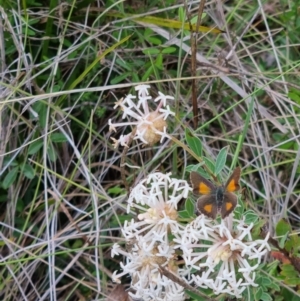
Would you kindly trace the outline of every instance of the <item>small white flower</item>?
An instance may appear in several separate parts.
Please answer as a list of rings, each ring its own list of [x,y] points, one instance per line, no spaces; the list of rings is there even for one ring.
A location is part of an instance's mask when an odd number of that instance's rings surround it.
[[[225,293],[240,297],[246,286],[258,286],[255,283],[255,271],[260,263],[263,256],[270,248],[268,244],[268,236],[263,240],[252,241],[251,230],[254,224],[248,225],[241,221],[232,219],[232,215],[225,219],[221,220],[220,225],[202,215],[201,215],[187,226],[181,234],[181,238],[175,238],[174,241],[178,243],[177,247],[181,248],[183,252],[182,256],[188,266],[201,271],[199,275],[192,275],[192,282],[200,287],[213,289],[215,294]]]
[[[142,141],[142,143],[152,145],[159,141],[162,142],[164,138],[168,137],[166,130],[167,126],[166,119],[171,115],[175,115],[166,104],[167,100],[172,100],[175,98],[162,94],[164,93],[158,92],[159,96],[153,101],[147,90],[151,87],[148,85],[140,85],[135,87],[135,89],[138,93],[138,99],[136,102],[136,97],[130,94],[120,100],[115,104],[114,109],[121,107],[123,114],[122,119],[127,117],[131,119],[129,122],[112,123],[110,118],[108,122],[110,130],[116,132],[116,127],[125,127],[131,125],[137,128],[136,129],[133,139]],[[114,148],[118,147],[119,144],[128,147],[127,143],[128,143],[130,135],[130,134],[120,137],[119,140],[112,138],[114,142]],[[152,100],[153,103],[160,101],[155,111],[151,111],[148,104]],[[166,109],[161,108],[166,106]]]
[[[170,177],[170,174],[165,174],[159,172],[153,173],[136,185],[132,190],[129,197],[127,210],[128,214],[132,208],[135,207],[141,212],[138,216],[139,221],[124,224],[123,233],[126,239],[131,239],[131,238],[143,235],[143,240],[150,241],[168,242],[168,235],[171,233],[175,235],[184,227],[177,222],[178,217],[177,206],[179,201],[188,196],[188,192],[192,190],[187,182],[188,181],[175,179]]]
[[[111,255],[112,259],[115,255],[118,256],[121,249],[119,245],[116,243],[115,243],[112,248],[111,253]]]
[[[153,101],[158,102],[158,101],[162,102],[164,107],[165,107],[168,99],[170,100],[174,100],[174,97],[166,95],[162,94],[164,93],[158,92],[159,94],[159,96]]]
[[[154,242],[145,242],[142,238],[134,242],[131,249],[129,252],[119,249],[117,251],[126,258],[126,264],[120,264],[123,271],[119,274],[113,273],[113,279],[115,282],[119,282],[121,277],[127,274],[129,274],[132,278],[130,295],[134,298],[141,298],[145,301],[156,300],[161,300],[172,301],[176,300],[180,301],[184,300],[184,288],[159,273],[159,266],[166,266],[170,269],[173,269],[173,273],[177,274],[174,263],[175,252],[173,247],[169,246],[167,250],[162,251],[161,249],[162,245]],[[177,295],[176,299],[173,298]]]

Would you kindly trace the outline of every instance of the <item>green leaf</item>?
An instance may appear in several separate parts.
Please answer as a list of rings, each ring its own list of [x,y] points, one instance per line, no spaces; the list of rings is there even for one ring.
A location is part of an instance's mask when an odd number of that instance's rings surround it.
[[[278,292],[280,291],[280,286],[274,281],[273,280],[269,286],[270,288]]]
[[[284,248],[287,241],[287,240],[289,233],[285,233],[287,234],[281,237],[278,237],[278,240],[280,248]]]
[[[196,169],[194,169],[195,167],[195,165],[189,165],[185,168],[185,172],[191,173],[190,172]]]
[[[285,281],[286,284],[291,286],[295,286],[300,285],[300,278],[295,275],[295,277],[291,278],[286,278]]]
[[[227,155],[228,151],[228,147],[225,147],[221,149],[216,159],[215,168],[215,175],[217,176],[223,169],[226,163]]]
[[[26,178],[27,177],[29,179],[33,179],[35,176],[35,171],[32,166],[28,164],[24,164],[22,171],[22,172]]]
[[[268,275],[272,276],[276,276],[278,274],[278,270],[279,262],[280,261],[277,260],[273,261],[274,262],[268,264],[267,269]],[[272,284],[275,283],[273,280]]]
[[[288,301],[299,301],[299,296],[297,296],[295,291],[293,291],[289,288],[290,289],[284,288],[282,288],[280,294],[282,297],[283,295],[283,300]]]
[[[76,239],[72,244],[72,249],[74,249],[81,248],[83,245],[83,240],[81,239]]]
[[[277,236],[281,236],[286,235],[286,233],[290,232],[292,230],[290,225],[286,220],[282,219],[277,223],[276,228],[276,234]]]
[[[144,54],[149,56],[150,55],[158,55],[160,52],[160,50],[156,48],[150,48],[146,49],[142,51]]]
[[[283,264],[281,267],[282,271],[288,274],[289,273],[291,273],[295,271],[295,269],[293,265],[289,264]]]
[[[213,161],[206,157],[203,157],[203,159],[207,168],[213,173],[215,172],[215,166],[213,162]]]
[[[256,223],[257,219],[258,221],[258,217],[257,213],[256,213],[252,210],[247,210],[244,215],[245,215],[245,223],[249,225],[252,223]]]
[[[125,61],[120,59],[116,59],[116,64],[120,66],[128,71],[132,71],[132,66]]]
[[[131,77],[132,72],[131,71],[129,72],[125,72],[120,75],[113,78],[110,82],[110,84],[115,85],[113,84],[117,84],[121,82],[126,79]]]
[[[191,217],[187,211],[185,210],[180,211],[178,213],[180,218],[187,219],[189,219]]]
[[[188,198],[185,203],[185,211],[190,215],[188,216],[193,216],[194,214],[194,210],[195,210],[193,201],[189,198]]]
[[[162,43],[161,39],[158,38],[153,36],[150,36],[146,37],[146,40],[150,43],[154,45],[162,45]]]
[[[191,23],[194,24],[196,24],[198,19],[198,15],[194,16],[191,20]],[[207,13],[203,12],[201,16],[202,21],[205,17],[206,17]]]
[[[263,293],[262,289],[260,286],[255,293],[255,300],[260,300]]]
[[[298,104],[300,104],[300,94],[299,90],[297,94],[295,91],[291,91],[289,92],[288,93],[288,97],[292,100],[296,102]]]
[[[9,164],[10,167],[14,167],[19,165],[19,162],[15,159],[12,161],[11,162],[12,157],[8,155],[9,156],[5,156],[3,161],[3,165],[5,165]]]
[[[145,72],[142,78],[142,80],[143,82],[148,80],[150,76],[154,73],[154,69],[152,65],[145,71]]]
[[[174,47],[167,47],[163,49],[162,52],[164,54],[168,54],[176,52],[178,50]]]
[[[52,162],[55,162],[57,159],[57,155],[55,150],[52,145],[48,145],[50,146],[47,148],[47,154]]]
[[[300,236],[295,233],[291,233],[290,237],[289,235],[289,240],[286,241],[285,246],[286,250],[292,253],[293,255],[298,256],[299,250],[300,252]]]
[[[240,206],[236,206],[235,211],[234,209],[234,214],[235,218],[240,219],[244,218],[243,217],[244,212],[245,208],[244,202],[239,199],[241,198],[238,198],[238,205]]]
[[[277,223],[276,228],[276,234],[278,237],[279,241],[279,245],[282,249],[284,246],[286,241],[290,231],[291,231],[291,227],[287,221],[283,219],[282,219]]]
[[[188,172],[195,171],[200,173],[202,175],[203,173],[205,177],[207,177],[207,173],[203,171],[204,170],[199,168],[204,165],[205,165],[205,162],[200,162],[202,163],[199,163],[195,165],[190,165],[185,168],[185,171]]]
[[[111,195],[119,195],[124,194],[125,190],[124,192],[124,189],[119,186],[115,186],[110,188],[106,191]]]
[[[23,214],[24,212],[25,205],[23,200],[22,199],[18,199],[17,201],[16,208],[17,212]]]
[[[40,124],[42,128],[45,128],[47,119],[47,105],[43,103],[41,103],[40,111],[38,112],[39,116],[39,118]]]
[[[284,276],[284,281],[286,281],[288,279],[298,278],[298,274],[294,267],[290,264],[282,264],[281,266],[281,270],[280,275]]]
[[[50,135],[50,139],[52,142],[59,143],[66,142],[67,140],[66,136],[62,133],[54,133]]]
[[[261,280],[261,284],[266,287],[268,287],[272,284],[273,280],[272,282],[271,279],[267,277],[265,277],[263,276]]]
[[[189,147],[197,156],[201,158],[202,156],[202,144],[199,138],[194,136],[190,131],[191,130],[187,129],[185,131],[185,138]]]
[[[263,292],[261,296],[260,300],[267,301],[272,301],[273,299],[272,298],[268,293],[264,292]]]
[[[5,177],[2,183],[2,187],[5,189],[9,188],[15,181],[17,177],[19,168],[18,166],[16,167],[15,167],[9,171],[7,175]]]
[[[165,69],[164,68],[163,63],[163,56],[161,53],[157,55],[155,62],[155,66],[161,70]]]
[[[43,140],[41,139],[35,141],[30,144],[28,150],[28,154],[31,155],[35,154],[42,148],[43,144]]]

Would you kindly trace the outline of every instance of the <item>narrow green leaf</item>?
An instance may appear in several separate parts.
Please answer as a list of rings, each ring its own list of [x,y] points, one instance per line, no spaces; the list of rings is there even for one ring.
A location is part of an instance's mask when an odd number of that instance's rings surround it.
[[[25,205],[23,200],[22,199],[18,199],[16,206],[16,209],[18,213],[22,213],[23,215],[24,211]]]
[[[165,69],[164,68],[163,63],[163,55],[160,53],[159,53],[156,58],[155,62],[155,66],[161,70]]]
[[[143,82],[148,80],[151,74],[152,75],[154,71],[154,70],[153,66],[150,66],[146,71],[143,76],[142,79]]]
[[[120,75],[113,78],[110,82],[112,85],[117,84],[121,82],[126,79],[130,78],[132,73],[130,72],[125,72]]]
[[[26,163],[26,165],[25,163],[22,171],[22,172],[26,178],[27,177],[29,179],[33,179],[35,175],[35,171],[32,167],[31,165]]]
[[[162,52],[164,54],[168,54],[176,52],[178,50],[174,47],[167,47],[163,49]]]
[[[194,16],[193,19],[192,17],[190,21],[191,23],[192,24],[196,24],[198,19],[198,15]],[[204,12],[203,12],[201,16],[201,19],[204,19],[205,18],[207,14]]]
[[[263,293],[262,288],[260,287],[258,287],[257,291],[255,293],[255,300],[260,300]]]
[[[162,45],[162,43],[161,39],[158,38],[153,36],[148,36],[150,37],[146,37],[146,40],[150,43],[154,45]]]
[[[213,161],[206,157],[203,157],[203,159],[205,162],[206,167],[213,173],[215,173],[215,165]]]
[[[31,155],[35,154],[42,148],[43,144],[43,140],[39,139],[41,140],[37,140],[33,142],[29,145],[28,152],[29,155]]]
[[[9,188],[15,181],[17,177],[18,173],[19,167],[13,167],[15,168],[11,169],[5,177],[2,183],[2,187],[5,189]]]
[[[124,189],[119,186],[114,186],[112,187],[107,190],[108,194],[115,195],[125,194],[124,193]]]
[[[186,172],[196,171],[199,172],[200,167],[206,164],[204,163],[206,162],[203,162],[199,163],[195,165],[188,165],[185,169]],[[207,173],[205,173],[205,176],[207,176]]]
[[[38,112],[39,117],[39,121],[42,128],[45,128],[47,119],[47,108],[46,104],[42,103],[40,109],[39,114]]]
[[[194,210],[195,210],[193,201],[189,198],[188,198],[185,203],[185,209],[189,216],[193,216],[194,214]]]
[[[120,66],[128,71],[132,71],[132,66],[125,61],[120,59],[116,59],[116,64]]]
[[[160,50],[156,48],[149,48],[142,51],[145,55],[156,55],[160,53]]]
[[[47,154],[52,162],[55,162],[57,159],[57,155],[55,150],[51,144],[50,144],[47,150]]]
[[[66,142],[67,140],[66,136],[62,133],[54,133],[50,135],[50,139],[52,142],[59,143]]]
[[[185,138],[189,147],[197,156],[201,158],[202,156],[202,144],[199,138],[194,136],[190,131],[191,130],[187,129],[185,131]]]
[[[215,174],[216,176],[222,171],[225,166],[227,157],[228,149],[228,147],[225,147],[221,149],[216,159],[215,170]]]

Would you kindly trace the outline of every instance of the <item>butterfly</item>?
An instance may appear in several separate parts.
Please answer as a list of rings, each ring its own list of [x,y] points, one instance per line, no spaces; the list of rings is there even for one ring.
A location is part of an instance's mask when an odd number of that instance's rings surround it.
[[[190,179],[193,187],[193,192],[197,195],[201,194],[197,201],[197,209],[203,214],[210,218],[215,219],[220,212],[222,219],[228,216],[235,208],[237,204],[237,196],[232,192],[238,191],[240,187],[239,183],[241,171],[240,167],[236,167],[233,172],[227,181],[224,185],[217,186],[196,172],[192,171],[190,175]]]

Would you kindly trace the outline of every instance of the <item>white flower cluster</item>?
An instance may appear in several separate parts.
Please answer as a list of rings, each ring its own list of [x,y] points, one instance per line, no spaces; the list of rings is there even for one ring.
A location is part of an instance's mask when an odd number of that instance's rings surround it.
[[[174,240],[182,251],[182,255],[184,259],[186,267],[200,271],[192,275],[191,283],[203,288],[211,288],[215,294],[226,293],[240,298],[242,293],[248,285],[255,286],[255,271],[261,262],[262,257],[270,250],[268,243],[268,236],[263,240],[252,240],[251,231],[253,224],[248,225],[242,220],[236,220],[231,217],[221,220],[220,225],[208,219],[203,215],[201,215],[189,224],[188,224],[182,233],[180,239],[175,238]]]
[[[179,233],[184,230],[184,227],[178,223],[177,203],[181,200],[187,198],[188,194],[191,189],[186,181],[171,178],[169,174],[163,174],[158,172],[149,175],[146,179],[141,181],[131,192],[128,202],[128,212],[133,208],[141,212],[138,216],[138,221],[125,222],[122,231],[127,243],[131,244],[129,250],[125,251],[120,249],[119,245],[114,245],[112,251],[112,255],[121,254],[126,258],[126,265],[121,264],[124,273],[114,274],[116,280],[126,274],[130,274],[132,279],[131,287],[134,292],[130,295],[135,298],[141,298],[146,301],[149,300],[174,300],[179,301],[184,300],[184,288],[159,273],[159,266],[166,267],[178,276],[182,275],[182,271],[176,264],[177,257],[175,253],[174,244],[169,239],[169,235]]]
[[[159,272],[159,266],[167,269],[180,280],[193,286],[212,289],[215,294],[225,293],[239,298],[247,286],[258,286],[255,282],[255,272],[269,248],[267,236],[264,240],[253,240],[251,234],[252,225],[248,225],[242,220],[236,220],[230,215],[220,223],[201,215],[188,224],[180,223],[177,209],[178,201],[187,198],[188,194],[192,189],[186,181],[172,178],[167,174],[157,172],[150,175],[133,188],[128,201],[128,211],[140,212],[137,216],[138,221],[125,222],[122,230],[127,244],[127,250],[123,250],[119,245],[115,244],[112,250],[112,255],[123,255],[126,260],[125,264],[121,263],[122,273],[114,272],[114,280],[118,281],[121,277],[127,274],[131,275],[131,297],[146,300],[180,301],[185,299],[184,288],[167,277]],[[180,261],[178,255],[181,249],[180,256]]]
[[[151,111],[148,105],[148,102],[153,101],[147,90],[151,87],[148,85],[139,85],[134,88],[138,93],[138,99],[137,103],[135,102],[136,96],[130,94],[116,103],[114,109],[120,106],[123,112],[122,120],[128,116],[133,120],[127,122],[117,123],[112,123],[110,118],[108,122],[111,131],[116,131],[116,128],[131,125],[135,127],[134,137],[132,138],[136,140],[139,139],[142,143],[152,145],[158,141],[162,142],[164,138],[168,136],[166,132],[167,125],[166,120],[169,115],[175,115],[170,109],[169,105],[166,105],[167,100],[173,100],[174,98],[158,91],[159,96],[154,99],[154,102],[159,102],[155,111]],[[119,139],[111,138],[114,142],[114,147],[117,148],[119,144],[128,147],[128,142],[130,139],[131,133],[125,135],[121,135]]]

